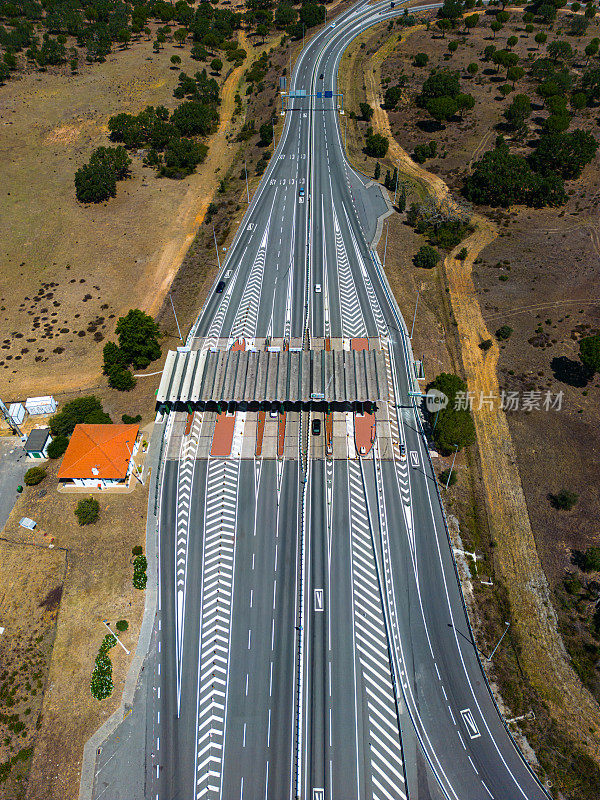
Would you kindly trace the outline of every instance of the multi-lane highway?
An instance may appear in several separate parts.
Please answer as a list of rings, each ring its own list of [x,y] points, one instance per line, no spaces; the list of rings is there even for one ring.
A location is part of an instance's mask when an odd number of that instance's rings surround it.
[[[410,391],[416,389],[409,337],[372,248],[378,221],[389,209],[379,187],[347,165],[342,145],[336,86],[340,56],[357,33],[399,11],[360,2],[315,36],[298,58],[288,90],[306,92],[306,97],[289,97],[282,136],[223,265],[224,291],[210,296],[192,331],[189,346],[201,350],[277,341],[284,347],[294,338],[306,348],[367,340],[385,351],[389,398],[385,420],[378,420],[373,446],[361,455],[354,443],[355,415],[337,411],[332,420],[340,442],[328,454],[323,435],[308,434],[308,426],[323,413],[287,411],[284,448],[279,456],[254,442],[264,435],[283,436],[283,421],[240,406],[230,421],[212,411],[172,412],[167,421],[160,505],[160,603],[157,624],[158,653],[149,713],[153,747],[148,757],[147,796],[164,800],[207,798],[292,800],[439,798],[454,800],[542,800],[546,795],[512,742],[489,693],[468,626],[429,453]],[[230,447],[223,456],[214,441],[229,436]]]

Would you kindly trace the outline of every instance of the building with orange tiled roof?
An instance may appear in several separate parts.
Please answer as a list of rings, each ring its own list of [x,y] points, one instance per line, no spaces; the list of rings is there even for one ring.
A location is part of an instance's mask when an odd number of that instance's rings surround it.
[[[119,486],[126,486],[134,465],[133,458],[139,446],[138,441],[139,424],[87,424],[83,423],[76,425],[63,459],[58,475],[59,480],[62,484],[93,489],[101,489]]]

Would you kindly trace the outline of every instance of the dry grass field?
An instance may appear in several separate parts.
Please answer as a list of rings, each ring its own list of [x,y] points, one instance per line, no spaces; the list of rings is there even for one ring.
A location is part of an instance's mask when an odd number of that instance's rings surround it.
[[[1,682],[10,689],[16,688],[14,707],[6,709],[1,698],[2,713],[18,713],[25,726],[17,735],[11,732],[6,721],[0,722],[0,763],[35,743],[34,754],[12,766],[8,782],[0,785],[0,799],[11,800],[25,796],[26,779],[17,780],[21,771],[26,775],[31,765],[27,797],[33,800],[71,800],[77,797],[83,747],[87,739],[118,706],[129,661],[118,645],[109,652],[113,665],[114,691],[109,699],[99,702],[90,695],[89,683],[97,651],[106,631],[100,620],[107,619],[113,624],[120,619],[127,619],[130,628],[122,636],[125,645],[133,652],[140,628],[145,593],[132,587],[132,547],[144,543],[148,488],[137,485],[131,494],[100,495],[100,518],[94,525],[79,527],[73,511],[81,495],[56,492],[58,463],[50,462],[47,478],[38,486],[29,488],[20,496],[4,529],[0,549],[0,622],[6,629],[0,640],[0,661],[4,675]],[[36,520],[37,528],[31,533],[17,525],[23,515]]]

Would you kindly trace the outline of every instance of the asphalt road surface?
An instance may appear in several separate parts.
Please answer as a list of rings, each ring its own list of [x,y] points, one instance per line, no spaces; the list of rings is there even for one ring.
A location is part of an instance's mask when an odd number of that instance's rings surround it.
[[[317,92],[335,92],[340,56],[358,32],[402,10],[360,2],[311,39],[297,61],[289,89],[306,91],[306,97],[289,98],[283,134],[224,263],[222,275],[231,270],[223,294],[211,294],[194,327],[196,346],[208,347],[224,337],[303,337],[381,337],[389,342],[389,372],[397,401],[392,420],[392,438],[405,443],[407,458],[382,459],[376,445],[364,459],[328,459],[315,448],[305,465],[294,459],[196,459],[199,439],[209,423],[197,413],[189,436],[182,436],[183,422],[173,414],[166,428],[173,438],[164,467],[160,517],[160,604],[147,717],[151,753],[146,752],[145,797],[165,800],[351,799],[542,800],[546,795],[518,752],[491,698],[468,626],[432,466],[416,408],[408,392],[416,389],[407,331],[371,246],[379,219],[389,208],[378,186],[353,170],[344,159],[336,97],[316,97]]]

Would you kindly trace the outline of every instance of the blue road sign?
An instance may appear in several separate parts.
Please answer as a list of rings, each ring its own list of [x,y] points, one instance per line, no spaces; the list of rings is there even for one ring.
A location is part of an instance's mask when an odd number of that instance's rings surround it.
[[[334,97],[333,96],[333,91],[331,90],[327,90],[324,92],[324,96],[326,99]]]
[[[323,93],[321,91],[317,91],[316,95],[317,99],[321,99],[323,97]]]

